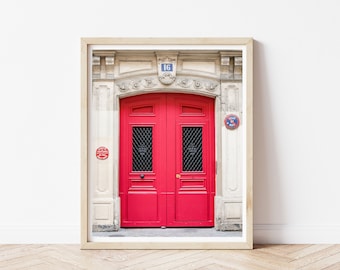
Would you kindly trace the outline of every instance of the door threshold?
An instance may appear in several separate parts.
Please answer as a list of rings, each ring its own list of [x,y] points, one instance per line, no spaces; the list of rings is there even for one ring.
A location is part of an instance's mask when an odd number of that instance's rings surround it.
[[[214,228],[173,228],[166,227],[162,228],[120,228],[119,231],[113,232],[92,232],[93,236],[98,237],[242,237],[242,231],[218,231]]]

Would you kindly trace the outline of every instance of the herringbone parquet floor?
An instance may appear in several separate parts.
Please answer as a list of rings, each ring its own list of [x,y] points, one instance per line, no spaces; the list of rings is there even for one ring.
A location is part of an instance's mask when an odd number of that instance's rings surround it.
[[[140,250],[80,250],[79,245],[0,245],[0,269],[64,270],[73,269],[87,269],[104,270],[108,269],[112,270],[116,269],[133,270],[143,269],[152,270],[165,270],[169,269],[184,270],[190,269],[213,270],[227,269],[234,270],[277,270],[281,269],[288,270],[292,269],[311,270],[340,270],[340,245],[255,245],[253,250]]]

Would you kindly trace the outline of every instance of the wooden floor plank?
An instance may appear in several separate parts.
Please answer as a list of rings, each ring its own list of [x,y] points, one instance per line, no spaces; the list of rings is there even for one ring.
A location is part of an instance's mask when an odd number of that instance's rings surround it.
[[[200,270],[238,270],[235,268],[224,265],[221,265],[217,263],[212,263],[214,264],[210,264],[200,268],[197,269]]]
[[[298,256],[293,258],[295,259],[290,263],[293,265],[297,268],[302,269],[311,265],[319,264],[318,261],[322,260],[334,255],[340,260],[340,245],[315,245],[310,247],[303,251],[299,252]],[[301,255],[303,254],[304,256]]]
[[[281,256],[287,256],[287,255],[292,253],[297,252],[310,246],[312,245],[300,245],[302,244],[296,245],[274,245],[270,244],[272,245],[256,245],[254,246],[254,250],[259,250],[264,252],[268,254],[275,254]]]
[[[302,267],[297,268],[300,270],[318,270],[327,268],[327,267],[335,265],[339,263],[340,261],[340,254],[338,253],[331,255],[324,258],[322,258],[316,261],[314,261]]]
[[[320,270],[339,270],[340,268],[340,262],[337,262],[333,264],[322,269]]]
[[[183,262],[179,262],[179,264],[175,267],[171,268],[171,270],[190,270],[203,269],[213,263],[214,263],[214,260],[210,257],[205,255],[198,258],[194,258],[189,262],[187,261]]]
[[[261,262],[257,261],[251,256],[249,256],[250,252],[249,253],[244,251],[240,251],[235,253],[229,253],[227,256],[222,253],[217,254],[213,256],[213,258],[218,264],[223,265],[232,269],[243,270],[271,270],[272,266],[267,264],[266,262]]]
[[[217,270],[221,269],[228,270],[314,270],[340,270],[340,245],[255,245],[253,250],[81,250],[79,245],[0,245],[0,270],[18,270],[22,269],[29,270],[57,270],[61,269],[66,270],[107,270],[156,270],[160,269],[165,270],[208,270],[212,269]]]
[[[177,255],[178,251],[174,250],[170,250],[166,251],[162,250],[150,250],[149,254],[142,256],[143,257],[132,258],[124,263],[125,267],[126,268],[121,268],[125,270],[143,269],[142,266],[145,267],[150,267],[154,266],[160,261],[164,260],[164,257]]]
[[[182,250],[184,251],[180,252],[176,255],[163,257],[163,259],[157,260],[158,261],[154,263],[154,265],[149,267],[148,270],[154,270],[163,269],[161,270],[177,269],[184,264],[193,264],[205,257],[205,251],[201,250]]]
[[[305,257],[311,254],[314,254],[326,249],[330,247],[332,247],[332,245],[311,245],[307,247],[299,250],[295,252],[290,253],[289,256],[290,257],[294,259],[297,259]]]

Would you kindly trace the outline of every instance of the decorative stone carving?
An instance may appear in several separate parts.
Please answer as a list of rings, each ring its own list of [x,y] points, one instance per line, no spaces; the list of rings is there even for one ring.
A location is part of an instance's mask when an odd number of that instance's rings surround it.
[[[111,80],[114,79],[114,74],[115,52],[113,51],[95,51],[93,52],[92,63],[92,77],[94,80],[99,79],[107,79]]]
[[[152,88],[156,86],[157,84],[157,82],[155,82],[155,79],[150,77],[151,78],[145,78],[144,81],[142,81],[144,87],[147,88]]]
[[[165,86],[160,84],[157,80],[157,77],[138,78],[126,80],[116,81],[117,90],[121,92],[125,92],[141,90],[160,89],[164,89]],[[214,80],[204,79],[185,77],[178,77],[175,84],[171,85],[171,88],[192,90],[193,92],[196,90],[213,92],[217,90],[220,82]]]
[[[176,84],[177,84],[177,86],[184,88],[188,88],[192,85],[193,81],[189,79],[185,78],[184,79],[178,80]]]
[[[114,57],[110,56],[106,57],[105,58],[105,63],[107,66],[110,65],[114,65]]]
[[[219,83],[211,81],[206,81],[205,85],[205,89],[209,91],[215,91],[216,87],[220,84]]]
[[[159,79],[163,84],[167,85],[171,84],[175,81],[176,77],[170,73],[163,73],[160,77],[159,75]]]
[[[226,81],[233,80],[242,80],[242,52],[221,52],[221,80],[228,80]]]
[[[242,57],[235,57],[234,60],[234,79],[237,80],[242,80]]]
[[[130,90],[130,87],[131,81],[123,81],[125,82],[117,83],[116,84],[117,86],[121,92],[124,92]]]
[[[133,81],[132,86],[131,84],[132,89],[137,90],[141,89],[143,86],[141,82],[143,81],[139,80],[135,80],[137,81]]]
[[[176,79],[176,73],[177,59],[177,55],[172,54],[170,55],[157,55],[158,69],[158,73],[159,81],[165,85],[169,85],[173,83]]]
[[[222,54],[221,57],[221,65],[224,66],[229,66],[230,64],[230,56],[227,56]]]
[[[198,80],[194,80],[194,88],[197,89],[202,89],[203,87],[203,83],[202,82]]]
[[[92,61],[92,78],[95,79],[100,79],[100,57],[98,56],[93,56]]]
[[[208,80],[200,80],[196,79],[182,78],[184,79],[179,79],[176,84],[181,88],[190,88],[199,90],[200,89],[204,89],[210,91],[214,91],[219,84],[219,83],[214,81]]]

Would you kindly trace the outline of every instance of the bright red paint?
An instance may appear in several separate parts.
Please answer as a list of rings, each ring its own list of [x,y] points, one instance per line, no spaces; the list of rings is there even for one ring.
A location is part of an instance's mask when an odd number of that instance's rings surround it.
[[[131,97],[122,99],[120,103],[120,174],[121,227],[208,227],[214,225],[213,216],[215,188],[215,154],[214,99],[195,95],[183,94],[149,94]],[[132,171],[132,127],[152,127],[153,161],[152,171]],[[182,171],[182,127],[202,127],[202,141],[202,171]],[[140,178],[143,173],[144,178]]]

